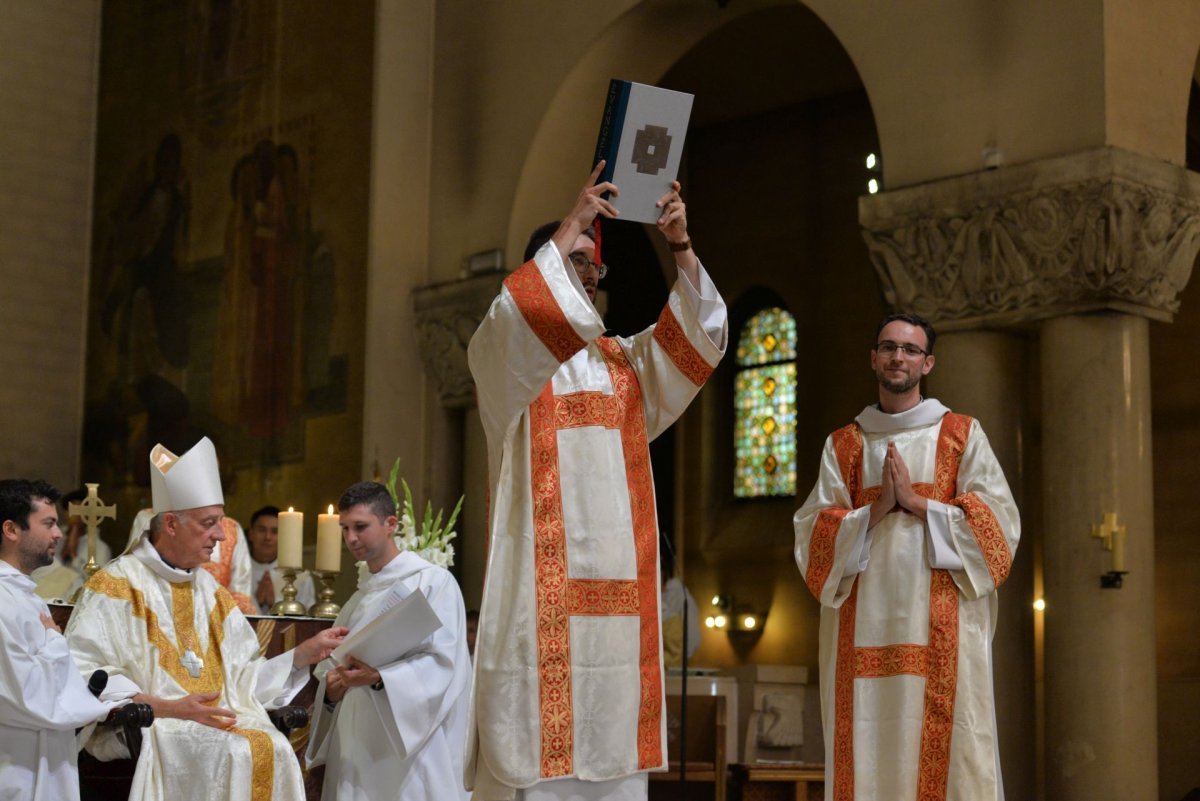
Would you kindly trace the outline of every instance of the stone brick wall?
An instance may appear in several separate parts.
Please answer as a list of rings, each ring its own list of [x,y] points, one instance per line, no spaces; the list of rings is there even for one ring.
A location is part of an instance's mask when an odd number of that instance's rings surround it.
[[[0,477],[37,476],[67,488],[77,480],[82,411],[85,305],[88,273],[100,10],[99,0],[9,0],[0,29],[0,263]]]

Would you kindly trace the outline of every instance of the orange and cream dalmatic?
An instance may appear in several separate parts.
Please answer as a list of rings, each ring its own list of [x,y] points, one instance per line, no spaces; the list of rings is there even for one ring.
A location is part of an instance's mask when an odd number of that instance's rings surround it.
[[[681,275],[656,323],[633,337],[604,337],[604,325],[572,270],[550,244],[508,278],[472,341],[468,352],[489,449],[489,553],[477,648],[468,784],[503,791],[565,776],[597,782],[660,768],[666,763],[659,611],[658,531],[648,444],[684,411],[721,358],[727,339],[724,304],[702,269],[698,288]]]
[[[887,415],[872,406],[826,441],[818,483],[795,517],[797,561],[805,584],[822,605],[821,668],[828,790],[833,801],[1001,799],[990,658],[997,588],[1009,574],[1019,535],[1019,519],[1008,485],[978,423],[929,399],[904,414]],[[889,442],[895,442],[917,492],[931,502],[926,521],[897,508],[868,531],[869,507],[881,492],[883,464]]]

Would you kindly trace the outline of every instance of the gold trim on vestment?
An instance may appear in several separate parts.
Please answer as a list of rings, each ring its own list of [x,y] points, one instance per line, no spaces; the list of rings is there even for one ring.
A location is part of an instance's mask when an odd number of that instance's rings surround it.
[[[269,734],[262,730],[242,728],[232,728],[228,730],[231,734],[243,737],[249,742],[252,762],[251,801],[270,801],[273,795],[274,763],[274,744]]]
[[[180,661],[180,649],[166,637],[159,624],[157,614],[147,606],[142,591],[132,587],[128,579],[114,576],[103,569],[92,576],[85,585],[88,590],[130,603],[132,617],[144,621],[147,641],[159,651],[158,665],[188,693],[204,693],[221,692],[223,688],[223,660],[219,649],[223,638],[223,621],[234,607],[232,597],[221,587],[216,594],[216,603],[209,621],[209,642],[203,658],[204,664],[198,677],[193,678]],[[171,583],[172,589],[172,612],[178,638],[184,643],[190,635],[193,649],[199,644],[196,640],[191,592],[186,592],[186,602],[177,594],[177,587],[192,588],[191,582]]]

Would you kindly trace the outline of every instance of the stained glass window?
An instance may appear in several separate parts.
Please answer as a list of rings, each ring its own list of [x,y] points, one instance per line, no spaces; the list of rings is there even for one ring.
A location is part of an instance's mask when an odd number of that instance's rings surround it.
[[[738,371],[735,380],[735,456],[734,493],[736,497],[795,495],[796,489],[796,331],[795,318],[782,308],[768,308],[753,316],[743,327],[738,343],[737,358]]]

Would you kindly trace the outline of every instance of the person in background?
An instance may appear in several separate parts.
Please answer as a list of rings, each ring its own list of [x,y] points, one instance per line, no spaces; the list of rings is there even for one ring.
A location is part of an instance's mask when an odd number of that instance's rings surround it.
[[[269,615],[274,604],[282,599],[283,577],[277,563],[278,545],[278,521],[279,509],[274,506],[264,506],[253,513],[248,530],[247,537],[251,560],[251,583],[254,590],[254,600],[261,614]],[[297,591],[296,600],[307,609],[315,604],[315,592],[312,576],[306,571],[300,571],[293,582]]]

